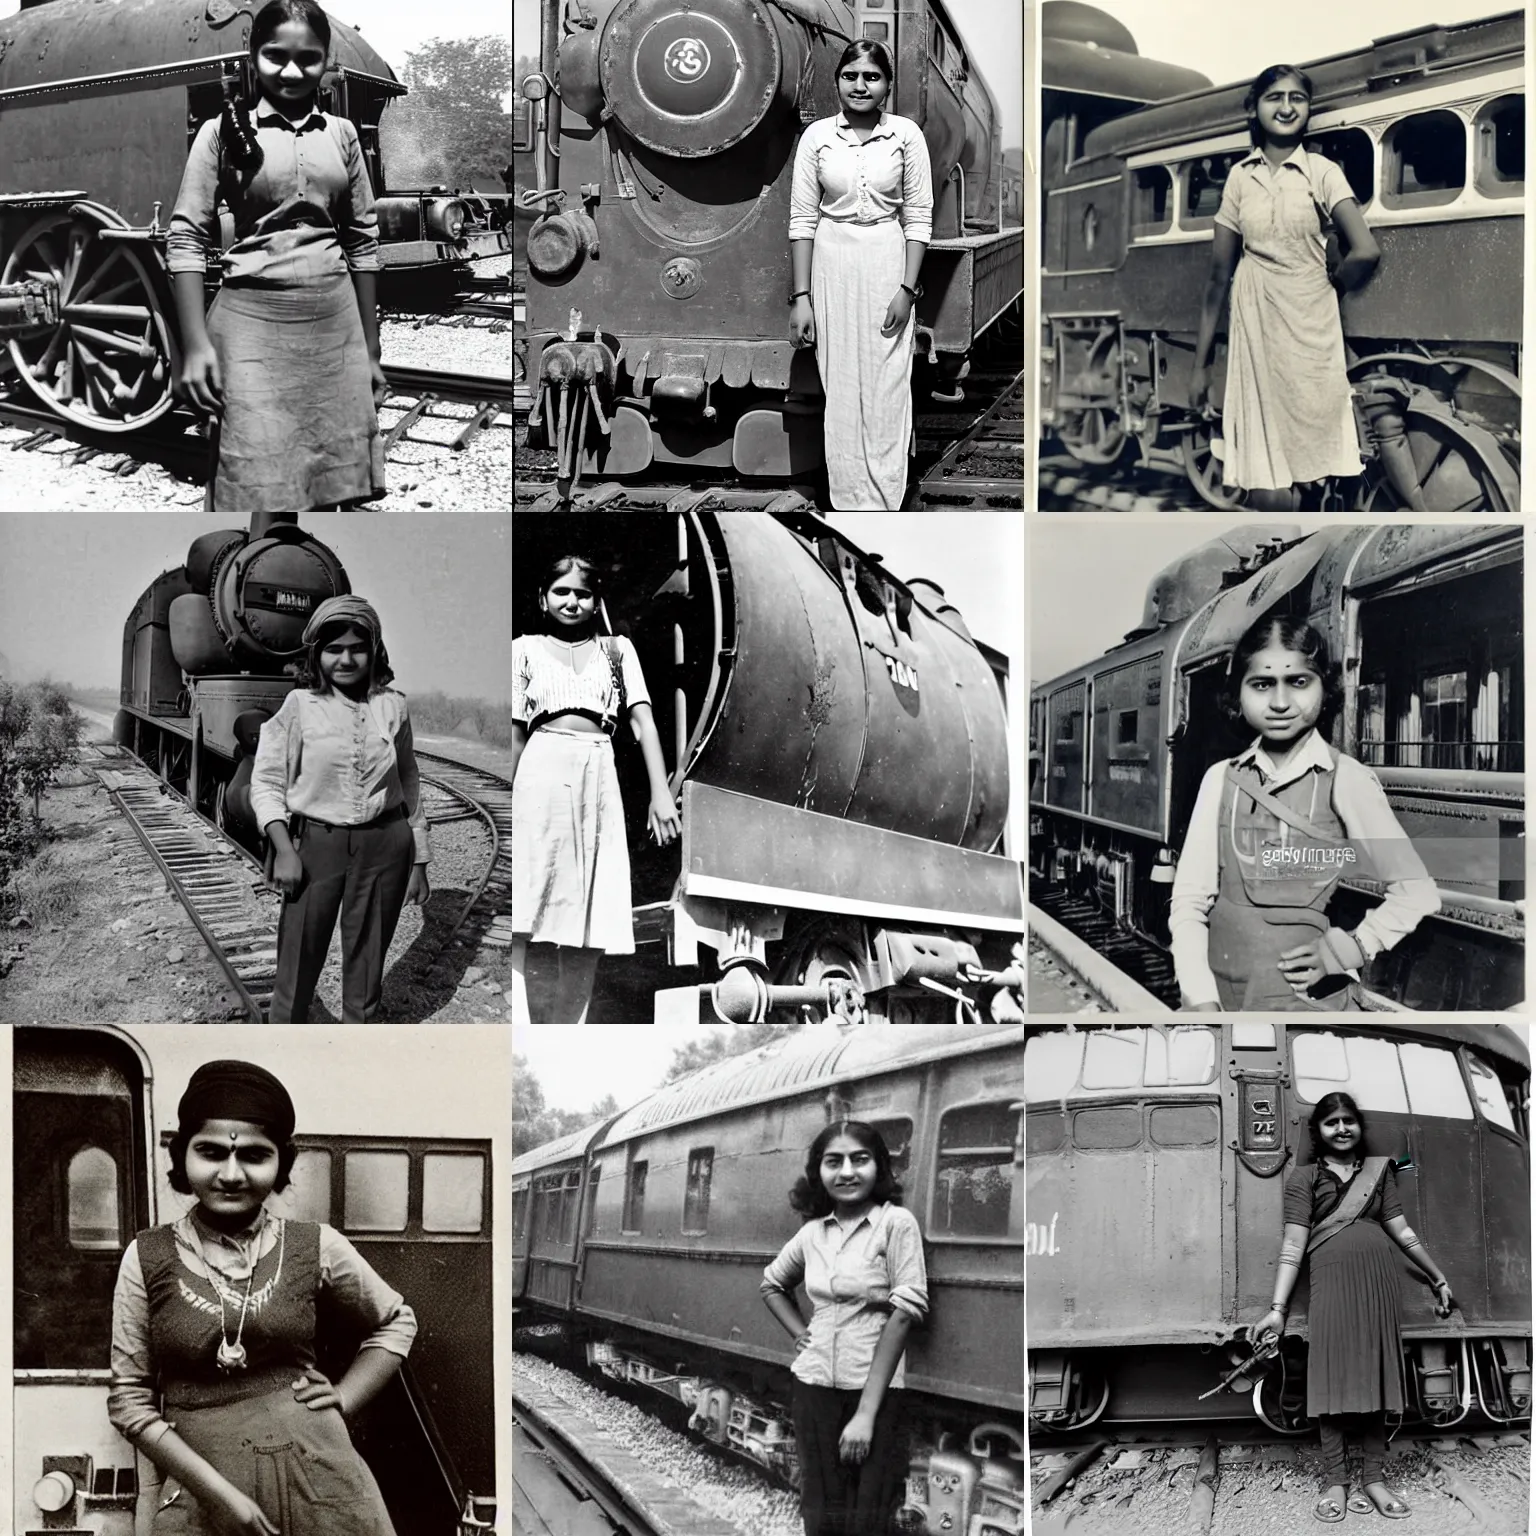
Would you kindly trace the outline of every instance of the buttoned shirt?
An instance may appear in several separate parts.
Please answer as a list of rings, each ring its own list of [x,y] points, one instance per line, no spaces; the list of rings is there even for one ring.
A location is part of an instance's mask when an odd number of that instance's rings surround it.
[[[811,123],[803,132],[797,150],[792,183],[788,239],[813,239],[820,218],[868,225],[899,218],[906,239],[928,243],[932,237],[933,195],[929,154],[920,127],[909,119],[882,111],[878,125],[861,144],[844,114]]]
[[[1219,992],[1209,964],[1209,913],[1217,897],[1221,801],[1228,765],[1255,764],[1270,792],[1312,774],[1326,773],[1336,767],[1328,747],[1315,729],[1284,769],[1276,766],[1258,739],[1235,758],[1214,763],[1202,780],[1174,878],[1169,919],[1171,946],[1179,988],[1188,1003],[1218,1002]],[[1334,774],[1332,805],[1349,838],[1369,844],[1385,887],[1384,901],[1365,915],[1352,933],[1367,961],[1395,944],[1441,906],[1437,888],[1398,822],[1378,779],[1367,766],[1341,753]]]
[[[1308,274],[1326,279],[1326,224],[1330,224],[1334,207],[1355,195],[1340,166],[1325,156],[1298,146],[1283,162],[1274,166],[1259,148],[1231,168],[1214,222],[1243,236],[1245,257],[1278,272]]]
[[[878,1341],[892,1310],[901,1311],[920,1323],[927,1318],[928,1298],[921,1234],[915,1215],[899,1205],[877,1204],[846,1231],[834,1214],[805,1223],[763,1272],[761,1293],[790,1295],[802,1281],[815,1311],[809,1325],[810,1343],[796,1355],[792,1374],[809,1385],[862,1391],[867,1381]],[[899,1360],[889,1386],[896,1389],[904,1386],[904,1363]]]
[[[351,120],[314,110],[297,124],[263,102],[251,115],[262,162],[253,175],[238,171],[222,148],[218,117],[203,122],[191,147],[167,237],[167,265],[172,272],[204,272],[208,253],[221,247],[218,206],[222,200],[233,214],[236,240],[220,257],[224,281],[266,287],[298,287],[335,273],[379,270],[377,215],[357,130]]]
[[[415,863],[430,861],[430,841],[405,695],[387,688],[359,702],[334,689],[322,695],[301,687],[288,694],[277,714],[263,724],[250,785],[251,806],[260,828],[297,813],[334,826],[358,826],[405,804],[415,842]]]
[[[154,1443],[172,1426],[159,1413],[156,1368],[151,1341],[150,1308],[136,1239],[124,1253],[114,1293],[111,1351],[112,1384],[108,1401],[109,1420],[122,1436],[143,1446]],[[412,1307],[379,1276],[342,1234],[323,1222],[319,1226],[319,1285],[345,1314],[360,1321],[370,1330],[358,1348],[380,1348],[403,1358],[409,1354],[418,1326]],[[190,1287],[215,1286],[227,1306],[240,1309],[253,1268],[277,1245],[281,1224],[262,1209],[245,1230],[229,1236],[197,1220],[192,1210],[173,1225],[177,1255]],[[263,1304],[258,1292],[246,1305],[257,1310]]]

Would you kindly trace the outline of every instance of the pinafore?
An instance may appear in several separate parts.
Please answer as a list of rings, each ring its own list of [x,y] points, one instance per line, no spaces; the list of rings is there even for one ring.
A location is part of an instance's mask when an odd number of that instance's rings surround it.
[[[1229,765],[1221,795],[1218,852],[1218,894],[1209,914],[1209,959],[1224,1011],[1305,1010],[1348,1011],[1358,1006],[1348,977],[1327,976],[1305,998],[1297,996],[1277,966],[1282,953],[1316,940],[1330,925],[1325,908],[1341,877],[1339,863],[1265,863],[1266,851],[1340,848],[1347,832],[1332,803],[1338,756],[1330,751],[1334,764],[1326,773],[1311,773],[1274,789],[1266,787],[1261,772],[1253,762]],[[1312,830],[1309,834],[1267,808],[1256,796],[1281,802]]]
[[[257,1262],[241,1337],[249,1361],[245,1368],[225,1374],[215,1365],[224,1322],[208,1279],[180,1263],[171,1225],[140,1232],[137,1243],[150,1310],[150,1329],[165,1414],[181,1438],[244,1494],[253,1499],[284,1536],[396,1536],[376,1482],[354,1449],[342,1415],[334,1408],[312,1410],[296,1400],[291,1387],[299,1372],[315,1363],[316,1297],[319,1285],[319,1227],[316,1223],[287,1221],[280,1241]],[[163,1485],[150,1536],[217,1536],[214,1526],[189,1492],[171,1477]]]

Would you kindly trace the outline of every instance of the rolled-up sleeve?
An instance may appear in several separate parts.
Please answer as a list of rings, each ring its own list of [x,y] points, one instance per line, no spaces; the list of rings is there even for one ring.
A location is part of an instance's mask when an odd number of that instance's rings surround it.
[[[112,1380],[108,1395],[108,1418],[115,1429],[129,1442],[143,1445],[153,1443],[170,1427],[159,1411],[157,1382],[150,1341],[150,1310],[136,1243],[131,1243],[123,1256],[114,1292],[110,1359]]]
[[[321,1285],[341,1311],[369,1330],[358,1348],[380,1348],[403,1358],[408,1356],[417,1333],[417,1322],[412,1308],[372,1268],[345,1237],[328,1224],[320,1224],[319,1259]]]
[[[205,273],[209,251],[218,251],[221,243],[217,214],[219,171],[219,118],[214,118],[202,123],[190,149],[176,203],[169,221],[166,246],[167,266],[171,272]]]
[[[819,172],[819,151],[824,135],[820,122],[808,126],[802,134],[797,148],[791,187],[790,212],[788,240],[813,239],[821,216],[821,188]]]
[[[1174,876],[1168,922],[1172,956],[1182,1001],[1187,1005],[1219,1002],[1219,991],[1209,963],[1209,914],[1219,892],[1220,803],[1228,763],[1221,761],[1208,769],[1202,780]]]
[[[887,1259],[891,1281],[889,1300],[892,1307],[908,1315],[918,1324],[927,1320],[929,1306],[926,1271],[920,1229],[915,1217],[903,1207],[890,1207],[892,1213],[887,1242]]]
[[[1334,805],[1350,839],[1365,844],[1371,860],[1367,873],[1375,876],[1385,888],[1382,903],[1366,913],[1352,933],[1367,961],[1395,945],[1441,907],[1441,898],[1435,882],[1429,875],[1416,849],[1401,827],[1380,782],[1370,768],[1351,758],[1340,756],[1335,779]]]
[[[262,725],[250,785],[251,806],[257,825],[263,830],[274,821],[286,821],[288,814],[287,795],[289,780],[290,731],[295,728],[290,705],[291,693],[278,713]]]
[[[379,271],[380,267],[378,236],[379,229],[373,193],[356,128],[348,118],[331,119],[341,129],[343,154],[347,173],[349,208],[338,232],[349,270],[353,272]]]
[[[902,206],[899,215],[905,238],[927,244],[932,240],[933,194],[930,158],[925,140],[915,124],[909,124],[902,143],[903,183]]]
[[[414,863],[427,864],[431,858],[430,833],[414,750],[412,726],[407,711],[402,721],[395,739],[398,772],[414,841]]]
[[[764,1270],[760,1290],[762,1295],[780,1294],[790,1296],[804,1278],[805,1268],[804,1226],[803,1225]]]

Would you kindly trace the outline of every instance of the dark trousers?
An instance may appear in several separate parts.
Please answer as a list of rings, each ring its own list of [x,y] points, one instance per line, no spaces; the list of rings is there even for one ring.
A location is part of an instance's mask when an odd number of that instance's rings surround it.
[[[296,895],[283,903],[279,927],[276,981],[268,1019],[273,1023],[305,1023],[339,915],[341,924],[343,973],[343,1022],[372,1022],[380,1007],[384,964],[397,924],[413,865],[414,839],[402,807],[359,827],[336,827],[310,820],[305,823],[296,846],[305,875]]]
[[[1345,1435],[1358,1440],[1363,1454],[1363,1470],[1362,1485],[1384,1480],[1384,1465],[1386,1453],[1385,1413],[1322,1415],[1319,1420],[1320,1440],[1326,1471],[1327,1485],[1347,1484]]]
[[[901,1391],[887,1391],[877,1414],[868,1456],[861,1464],[844,1464],[839,1457],[839,1435],[857,1410],[861,1392],[808,1385],[796,1380],[792,1392],[792,1417],[801,1474],[800,1501],[806,1536],[886,1536],[904,1490],[907,1467],[907,1448]]]

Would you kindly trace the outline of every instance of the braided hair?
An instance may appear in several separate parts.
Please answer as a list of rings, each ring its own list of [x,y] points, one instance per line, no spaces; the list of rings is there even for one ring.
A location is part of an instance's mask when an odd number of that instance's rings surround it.
[[[249,177],[260,167],[263,158],[250,113],[256,102],[255,86],[249,98],[240,93],[238,79],[224,81],[224,104],[220,119],[220,137],[224,156],[243,175]],[[323,8],[314,0],[269,0],[253,18],[248,49],[253,83],[256,78],[256,60],[260,50],[285,22],[298,21],[310,28],[329,55],[332,36],[331,24]]]

